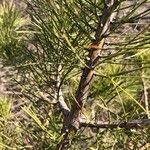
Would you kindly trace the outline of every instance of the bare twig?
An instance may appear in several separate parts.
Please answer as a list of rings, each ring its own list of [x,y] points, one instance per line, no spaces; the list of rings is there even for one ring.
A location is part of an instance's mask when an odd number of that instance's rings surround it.
[[[70,110],[67,105],[64,99],[62,90],[60,86],[61,82],[61,69],[62,69],[61,65],[58,65],[58,68],[56,78],[56,88],[55,86],[56,89],[54,97],[55,97],[58,102],[59,106],[59,107],[61,110],[65,118],[68,114],[69,114]]]
[[[150,119],[136,119],[138,120],[126,121],[122,121],[118,122],[120,121],[115,121],[111,123],[107,122],[100,121],[96,122],[87,122],[83,120],[81,120],[80,124],[80,128],[83,127],[98,128],[110,128],[110,129],[119,127],[122,128],[130,129],[133,128],[141,128],[145,126],[150,126]]]

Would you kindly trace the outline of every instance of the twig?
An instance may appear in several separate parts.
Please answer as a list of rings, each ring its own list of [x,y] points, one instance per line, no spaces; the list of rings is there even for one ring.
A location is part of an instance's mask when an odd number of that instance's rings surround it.
[[[61,110],[65,118],[68,114],[69,114],[70,110],[66,103],[64,99],[63,93],[61,87],[61,72],[62,66],[60,65],[59,64],[57,70],[58,68],[57,73],[57,74],[55,78],[56,78],[56,90],[54,96],[58,102],[60,110]]]
[[[150,119],[135,119],[137,120],[127,121],[122,121],[118,122],[120,121],[115,121],[111,123],[107,122],[100,121],[96,122],[87,122],[83,120],[80,122],[80,128],[83,127],[98,128],[111,128],[109,129],[115,128],[119,128],[117,127],[129,129],[134,128],[142,128],[144,126],[150,126]]]

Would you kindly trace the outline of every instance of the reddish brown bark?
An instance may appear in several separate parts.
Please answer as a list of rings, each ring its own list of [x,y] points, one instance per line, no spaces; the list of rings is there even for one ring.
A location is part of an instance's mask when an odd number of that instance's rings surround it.
[[[71,127],[71,126],[75,128],[76,129],[78,129],[80,125],[80,120],[79,122],[80,116],[85,99],[86,100],[91,82],[93,78],[94,72],[94,68],[99,58],[100,53],[103,48],[105,41],[106,36],[110,28],[110,20],[112,20],[113,11],[116,9],[119,4],[118,0],[114,2],[114,0],[106,0],[105,3],[102,13],[102,16],[97,28],[95,32],[95,38],[92,42],[90,46],[88,48],[89,53],[86,62],[86,66],[84,67],[82,75],[80,81],[75,97],[76,100],[73,102],[69,116],[65,118],[63,132],[65,132],[65,130],[69,130]]]
[[[100,42],[101,43],[94,43],[89,47],[96,46],[97,48],[98,49],[92,48],[90,49],[89,54],[88,56],[89,60],[87,60],[87,65],[83,70],[83,71],[79,85],[78,89],[75,96],[76,100],[76,101],[73,102],[71,109],[70,115],[68,120],[72,120],[71,125],[75,127],[77,130],[79,127],[79,122],[80,116],[82,109],[84,103],[87,97],[90,85],[93,78],[94,72],[94,67],[96,63],[98,60],[100,52],[103,47],[104,43],[104,38],[102,38]]]
[[[100,19],[99,23],[95,32],[95,38],[96,39],[92,40],[91,45],[87,48],[89,52],[86,62],[86,65],[83,70],[82,74],[77,91],[75,96],[75,100],[72,105],[71,107],[70,114],[69,112],[68,116],[64,117],[64,122],[62,132],[63,136],[64,134],[62,142],[58,145],[57,149],[61,150],[64,147],[68,137],[68,133],[73,129],[75,129],[76,132],[79,129],[80,125],[80,117],[84,103],[84,102],[87,98],[88,93],[91,82],[93,78],[94,72],[94,68],[99,58],[100,53],[103,48],[105,41],[106,36],[110,28],[110,20],[112,20],[113,11],[116,9],[119,4],[120,3],[116,0],[114,3],[114,0],[105,0],[104,4],[105,4],[102,12],[102,16]]]

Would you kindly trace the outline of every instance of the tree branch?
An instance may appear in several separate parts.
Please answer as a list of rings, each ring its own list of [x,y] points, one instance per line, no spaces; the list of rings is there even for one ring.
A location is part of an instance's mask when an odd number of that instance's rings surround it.
[[[98,128],[111,128],[109,129],[117,128],[117,127],[129,129],[134,128],[142,128],[144,126],[149,126],[150,124],[150,119],[135,119],[137,120],[127,121],[122,121],[118,122],[120,121],[115,121],[111,123],[107,122],[100,121],[96,122],[86,122],[85,120],[81,120],[80,124],[80,128],[83,127]]]
[[[110,28],[110,20],[112,20],[112,16],[114,11],[118,6],[120,3],[119,1],[109,0],[105,0],[104,7],[102,12],[102,16],[100,19],[99,23],[95,32],[95,39],[93,40],[92,41],[91,45],[89,45],[89,53],[86,61],[86,65],[83,71],[79,84],[75,97],[76,101],[73,102],[70,113],[68,117],[65,121],[66,121],[64,124],[64,133],[67,128],[68,131],[69,126],[71,126],[78,130],[79,126],[79,120],[82,109],[83,106],[88,94],[90,85],[93,78],[94,72],[94,68],[99,59],[99,55],[104,45],[105,41],[105,36],[109,30]]]
[[[68,115],[70,111],[70,110],[66,103],[64,99],[63,93],[61,87],[61,72],[62,66],[60,65],[58,65],[57,75],[55,77],[56,82],[55,89],[56,89],[54,95],[54,96],[56,99],[58,103],[59,107],[62,112],[64,117],[68,116]]]
[[[65,142],[68,138],[68,133],[72,131],[70,130],[74,130],[76,131],[79,129],[80,125],[80,117],[82,110],[82,108],[88,95],[90,85],[94,75],[94,68],[97,63],[98,62],[100,53],[103,48],[104,44],[105,44],[105,40],[107,33],[108,32],[110,28],[110,24],[113,19],[112,16],[114,11],[118,6],[120,3],[120,1],[116,0],[105,0],[104,3],[104,7],[102,12],[102,16],[101,16],[98,24],[96,29],[94,38],[88,48],[89,52],[88,56],[86,60],[86,66],[84,67],[77,91],[76,90],[75,100],[72,104],[70,112],[64,119],[63,127],[62,132],[63,138],[59,145],[55,148],[60,150],[64,148],[65,144]]]
[[[96,28],[94,39],[91,41],[91,45],[89,45],[89,49],[88,47],[89,52],[88,56],[86,60],[86,66],[84,67],[77,91],[76,90],[75,100],[72,104],[70,112],[64,119],[63,127],[62,132],[63,137],[62,141],[58,145],[56,149],[62,150],[63,149],[68,138],[68,133],[72,131],[73,130],[77,131],[79,129],[80,125],[80,117],[82,110],[82,108],[88,95],[90,85],[94,75],[94,68],[97,63],[98,62],[100,53],[103,48],[104,44],[105,44],[105,40],[107,33],[108,32],[110,28],[110,24],[113,19],[112,16],[114,11],[118,6],[120,3],[120,1],[116,0],[105,0],[104,3],[104,7],[102,13],[102,15],[97,26],[97,30]]]

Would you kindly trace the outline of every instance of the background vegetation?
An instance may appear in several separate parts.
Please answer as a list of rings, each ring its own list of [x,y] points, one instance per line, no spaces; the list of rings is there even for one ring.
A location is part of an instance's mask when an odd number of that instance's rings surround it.
[[[149,16],[150,12],[149,7],[149,1],[143,0],[135,1],[119,0],[115,1],[99,0],[36,0],[20,2],[3,0],[0,5],[0,56],[1,60],[0,87],[1,91],[0,102],[0,148],[6,150],[12,149],[16,150],[23,149],[35,149],[39,150],[54,149],[101,150],[105,149],[116,150],[140,150],[149,149],[150,145],[150,135],[149,131],[150,117],[149,105],[150,95],[150,82],[149,78],[150,56],[150,39]]]

